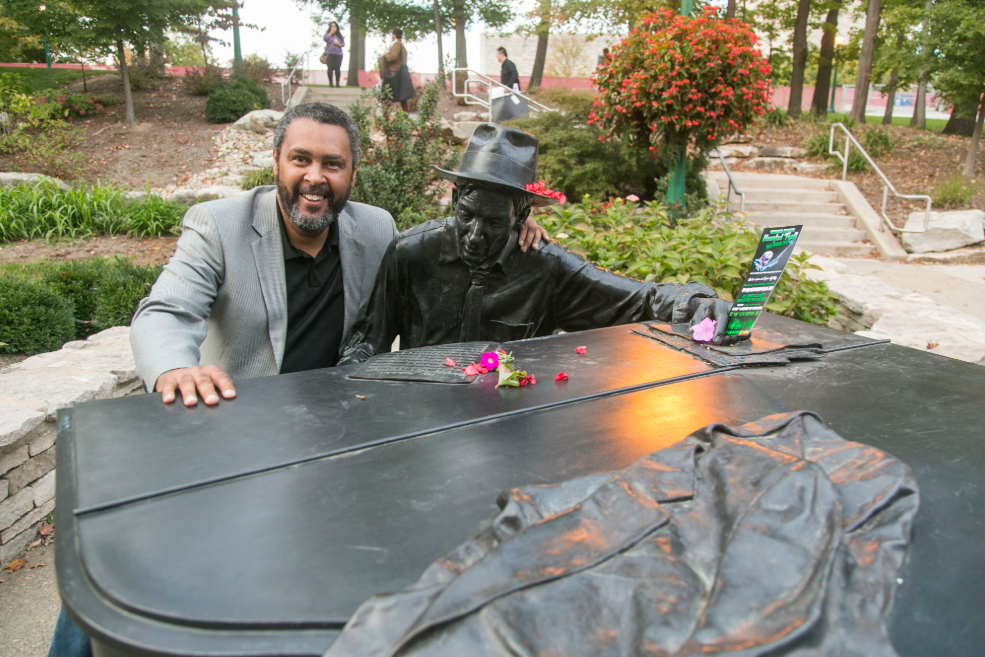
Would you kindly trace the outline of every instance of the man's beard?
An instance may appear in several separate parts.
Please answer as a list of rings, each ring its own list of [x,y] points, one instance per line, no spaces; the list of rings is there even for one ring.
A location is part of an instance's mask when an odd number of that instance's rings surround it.
[[[348,201],[350,194],[348,189],[343,196],[336,198],[330,187],[326,186],[305,190],[305,193],[324,196],[327,202],[327,207],[321,215],[309,215],[301,211],[300,205],[301,187],[300,182],[292,191],[278,181],[277,192],[282,208],[286,209],[288,214],[287,218],[300,233],[311,236],[319,235],[334,223]]]

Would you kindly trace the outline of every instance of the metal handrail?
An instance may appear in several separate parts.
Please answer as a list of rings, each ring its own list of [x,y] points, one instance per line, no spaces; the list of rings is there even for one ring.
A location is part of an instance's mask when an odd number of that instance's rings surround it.
[[[842,123],[834,123],[831,127],[829,142],[829,153],[839,158],[843,164],[842,180],[847,180],[848,160],[851,144],[855,145],[871,167],[879,176],[884,183],[881,211],[884,224],[880,226],[880,230],[884,230],[887,225],[892,231],[912,233],[921,233],[926,231],[928,227],[932,202],[931,196],[923,195],[912,195],[900,194],[861,145]],[[927,203],[922,229],[915,229],[899,228],[893,225],[886,214],[886,208],[889,190],[895,196],[902,199],[925,199]],[[835,128],[839,128],[846,134],[844,156],[834,149]]]
[[[740,196],[740,212],[744,212],[745,198],[745,193],[740,191],[737,187],[723,155],[718,147],[716,147],[715,152],[719,159],[723,167],[729,181],[729,187],[727,191],[727,203],[730,202],[731,191],[733,190]]]
[[[483,99],[471,93],[470,88],[470,83],[485,84],[501,88],[510,93],[526,100],[528,104],[528,108],[536,112],[543,111],[550,111],[551,109],[519,91],[514,90],[487,76],[469,68],[455,68],[451,70],[452,76],[452,92],[455,97],[466,99],[466,104],[478,104],[490,110],[490,102]],[[464,81],[462,94],[457,91],[456,76],[459,71],[468,75]]]
[[[282,104],[286,106],[292,95],[290,91],[291,85],[295,72],[300,69],[301,82],[298,86],[303,86],[307,77],[310,72],[310,61],[309,54],[306,52],[301,55],[298,61],[289,73],[286,80],[281,83],[281,88]]]

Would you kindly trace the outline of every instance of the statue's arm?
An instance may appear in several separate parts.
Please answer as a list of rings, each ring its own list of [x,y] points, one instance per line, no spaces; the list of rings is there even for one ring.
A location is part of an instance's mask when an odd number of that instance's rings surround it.
[[[366,304],[361,311],[341,349],[342,357],[337,365],[347,365],[362,362],[376,354],[388,352],[399,331],[399,278],[396,246],[399,237],[394,237],[385,253],[378,270],[373,290]]]
[[[708,304],[699,300],[716,300],[715,292],[707,286],[693,281],[685,284],[662,284],[640,281],[605,270],[553,243],[550,250],[555,259],[555,281],[556,289],[554,311],[558,327],[567,331],[585,330],[634,322],[653,320],[677,323],[688,323],[698,310]]]

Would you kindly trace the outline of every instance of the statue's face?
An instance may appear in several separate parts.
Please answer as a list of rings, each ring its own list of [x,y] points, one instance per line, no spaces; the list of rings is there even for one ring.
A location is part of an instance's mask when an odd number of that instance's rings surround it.
[[[508,194],[487,188],[472,188],[466,196],[456,195],[454,213],[458,230],[460,253],[467,264],[471,267],[481,264],[490,257],[499,253],[509,238],[510,232],[517,221],[516,208]]]

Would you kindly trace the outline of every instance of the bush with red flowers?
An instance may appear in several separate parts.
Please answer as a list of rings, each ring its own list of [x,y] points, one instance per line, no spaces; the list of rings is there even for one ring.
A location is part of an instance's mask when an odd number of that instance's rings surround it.
[[[642,16],[630,34],[612,49],[610,58],[598,68],[593,77],[599,91],[589,122],[603,128],[610,139],[614,134],[624,133],[654,153],[661,150],[679,153],[690,144],[705,153],[729,134],[740,131],[768,108],[770,67],[756,46],[757,40],[749,26],[739,21],[718,18],[715,8],[709,7],[698,17],[683,17],[667,9]]]

